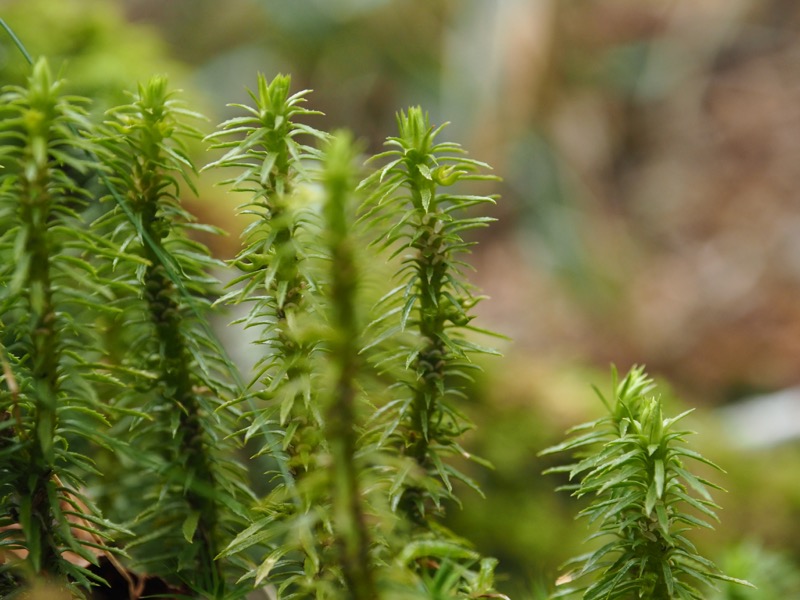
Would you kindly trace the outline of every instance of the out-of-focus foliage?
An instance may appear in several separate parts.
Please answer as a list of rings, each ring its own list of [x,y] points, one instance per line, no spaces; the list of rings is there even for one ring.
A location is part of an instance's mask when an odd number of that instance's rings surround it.
[[[791,299],[800,289],[792,231],[800,216],[790,190],[794,189],[792,136],[786,134],[796,115],[796,91],[780,73],[790,72],[797,43],[791,33],[800,21],[798,5],[782,0],[725,2],[498,0],[389,0],[281,2],[276,0],[214,2],[207,0],[126,0],[119,3],[136,26],[158,27],[172,54],[191,65],[194,81],[219,108],[232,99],[246,100],[245,83],[253,72],[291,72],[301,87],[313,88],[327,128],[348,125],[377,149],[398,105],[424,104],[438,123],[443,115],[452,120],[455,139],[479,146],[505,179],[507,203],[495,212],[503,218],[477,259],[490,265],[480,274],[499,301],[481,309],[535,355],[555,351],[600,364],[644,362],[716,402],[753,388],[772,388],[793,382],[797,368],[799,315]],[[20,34],[36,36],[42,16],[65,10],[79,24],[113,11],[114,2],[63,1],[52,11],[27,11],[33,2],[6,2],[13,10],[27,10]],[[535,314],[524,309],[532,303],[540,307]],[[68,40],[86,39],[70,32]]]
[[[105,0],[0,0],[0,15],[23,42],[34,59],[41,56],[47,57],[53,69],[59,76],[67,78],[67,91],[95,99],[94,110],[101,110],[129,99],[122,91],[130,88],[131,82],[146,80],[155,73],[166,71],[176,80],[185,70],[177,61],[167,58],[167,47],[152,27],[133,26],[125,20],[121,4]],[[0,48],[0,82],[23,84],[28,74],[27,65],[4,32]]]
[[[757,589],[744,588],[736,584],[726,583],[719,584],[719,589],[709,593],[709,600],[781,600],[800,596],[800,570],[782,553],[768,550],[757,544],[746,542],[730,548],[723,554],[720,563],[722,569],[733,576],[747,579],[755,585]]]

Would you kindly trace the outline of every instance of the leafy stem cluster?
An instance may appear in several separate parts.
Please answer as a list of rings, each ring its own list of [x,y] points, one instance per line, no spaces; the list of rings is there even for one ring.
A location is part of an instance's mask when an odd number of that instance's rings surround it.
[[[593,537],[611,538],[594,551],[573,561],[576,565],[565,579],[583,584],[567,584],[553,597],[567,597],[580,593],[585,600],[604,598],[702,599],[706,588],[716,580],[742,582],[726,576],[708,559],[699,554],[686,534],[694,528],[712,528],[710,521],[718,521],[715,504],[708,490],[722,488],[690,470],[686,461],[696,461],[720,472],[720,467],[685,445],[685,438],[692,432],[675,428],[691,409],[675,417],[664,417],[661,397],[654,393],[655,386],[640,367],[635,367],[620,381],[614,380],[612,400],[599,395],[608,412],[607,416],[573,428],[567,441],[545,450],[543,454],[572,450],[577,462],[549,469],[550,473],[564,473],[578,481],[561,487],[577,498],[590,497],[592,502],[579,514],[598,527]]]
[[[357,599],[504,598],[494,586],[495,563],[441,524],[446,507],[458,501],[456,481],[481,490],[457,465],[470,456],[461,439],[472,426],[462,411],[480,355],[496,353],[475,340],[490,333],[473,324],[473,307],[482,299],[468,282],[469,232],[493,221],[477,213],[496,197],[473,193],[481,181],[494,181],[487,164],[470,158],[459,145],[441,140],[442,131],[419,106],[397,113],[397,133],[386,140],[386,150],[364,161],[348,132],[324,133],[303,122],[320,114],[304,107],[309,91],[292,92],[289,76],[259,77],[250,104],[233,105],[239,113],[204,138],[196,128],[202,117],[183,106],[162,76],[140,85],[128,104],[109,110],[99,123],[87,117],[86,100],[66,96],[42,59],[34,65],[27,85],[0,90],[0,578],[0,592],[46,579],[82,598],[121,577],[130,597],[242,598],[258,587],[277,598]],[[684,532],[717,517],[708,489],[717,487],[685,468],[687,458],[715,466],[684,445],[685,432],[673,428],[682,416],[667,420],[644,372],[634,369],[616,388],[607,417],[576,429],[574,438],[548,451],[577,450],[576,463],[560,469],[579,481],[567,489],[594,502],[582,513],[613,539],[585,559],[574,577],[593,581],[558,594],[583,592],[585,598],[701,598],[702,586],[725,576],[698,554]],[[243,248],[227,265],[213,258],[196,236],[220,233],[186,212],[181,199],[197,192],[192,145],[206,144],[218,156],[203,169],[224,173],[222,185],[242,197]],[[224,306],[238,313],[233,324],[255,332],[252,374],[243,378],[210,326],[212,312]],[[375,295],[367,282],[371,265],[394,270],[394,280]],[[229,271],[224,291],[212,276]]]
[[[194,168],[186,149],[187,141],[201,136],[187,121],[199,119],[174,98],[163,77],[155,77],[135,93],[132,103],[112,110],[99,132],[106,169],[104,181],[115,190],[123,190],[123,200],[93,224],[124,253],[105,266],[116,287],[120,310],[115,329],[127,348],[117,372],[129,391],[119,394],[119,405],[135,417],[129,425],[131,436],[121,452],[149,465],[147,481],[136,484],[150,490],[151,506],[143,507],[135,519],[135,531],[146,532],[128,545],[152,573],[179,573],[189,587],[224,596],[226,575],[216,556],[232,535],[229,528],[242,525],[246,511],[240,502],[248,498],[241,467],[232,460],[233,447],[228,439],[236,414],[225,404],[235,390],[205,324],[210,299],[217,293],[208,271],[219,264],[209,257],[207,249],[188,235],[198,229],[215,234],[213,228],[202,226],[180,205],[181,182],[194,192]],[[181,275],[180,286],[168,269],[172,267]]]
[[[403,481],[403,472],[396,482],[396,501],[412,519],[422,524],[433,507],[439,509],[444,499],[453,499],[451,478],[458,478],[475,487],[467,477],[445,461],[449,455],[469,456],[457,442],[470,425],[456,405],[475,365],[470,359],[470,354],[492,352],[464,336],[468,330],[487,333],[471,325],[470,310],[478,301],[463,272],[470,266],[459,257],[473,244],[460,237],[463,231],[488,225],[491,218],[466,214],[472,206],[495,202],[491,196],[468,195],[451,189],[466,181],[492,179],[485,164],[469,158],[457,144],[436,140],[444,126],[432,127],[426,114],[418,106],[397,114],[398,136],[387,139],[389,149],[372,160],[387,161],[361,184],[369,192],[362,216],[379,234],[373,243],[401,260],[396,277],[399,284],[380,301],[378,308],[382,315],[372,323],[375,363],[379,369],[400,372],[395,398],[385,407],[378,419],[379,444],[411,457],[429,478],[424,488],[412,482]]]
[[[382,405],[363,394],[368,378],[365,362],[391,371],[409,391],[416,389],[415,379],[424,379],[418,398],[433,379],[409,354],[430,360],[430,352],[410,352],[399,365],[382,350],[409,321],[415,330],[431,319],[408,318],[412,308],[420,309],[417,277],[406,269],[409,304],[400,327],[388,320],[401,317],[393,308],[380,320],[386,330],[371,329],[364,335],[358,251],[369,230],[414,227],[400,202],[390,200],[403,215],[372,212],[364,201],[361,216],[367,232],[352,227],[357,215],[352,205],[359,195],[405,198],[398,186],[376,192],[375,183],[386,168],[359,183],[352,150],[343,135],[332,137],[294,120],[318,113],[301,108],[306,92],[289,94],[289,77],[279,76],[269,82],[260,76],[257,93],[250,93],[254,106],[236,105],[247,115],[229,120],[210,138],[225,154],[209,167],[238,169],[238,175],[224,182],[249,197],[240,211],[254,218],[245,231],[245,247],[232,263],[241,271],[223,301],[252,304],[243,322],[262,331],[256,343],[263,351],[246,394],[258,404],[244,433],[249,437],[264,433],[262,454],[274,453],[273,439],[280,441],[280,451],[290,469],[257,509],[265,516],[237,537],[223,554],[235,553],[260,543],[263,526],[286,532],[264,563],[251,574],[257,582],[286,571],[281,589],[294,593],[333,593],[342,577],[357,598],[373,597],[381,579],[405,586],[407,577],[398,574],[440,553],[474,563],[478,555],[448,538],[443,545],[430,545],[438,537],[426,527],[429,539],[411,547],[396,536],[399,522],[410,522],[410,513],[397,500],[402,494],[415,495],[421,504],[441,506],[440,482],[427,472],[429,463],[445,469],[442,458],[406,452],[387,417],[397,415],[394,400]],[[455,288],[468,295],[469,288],[452,269],[451,255],[467,247],[451,230],[433,225],[437,231],[418,244],[437,251],[436,308],[422,302],[423,309],[439,312],[438,303]],[[471,173],[478,164],[454,153],[431,159],[444,163],[450,183],[479,176]],[[433,132],[419,108],[408,111],[418,123],[410,125],[404,112],[399,116],[402,136],[420,135],[430,141]],[[448,203],[460,198],[439,194],[429,184],[425,211],[440,213],[436,221],[450,222]],[[438,329],[426,333],[439,344],[447,340],[443,318],[434,316]],[[468,567],[462,565],[446,584],[454,589],[463,586]],[[366,519],[378,522],[385,539],[369,540]],[[431,395],[431,422],[449,410]],[[438,365],[442,377],[433,386],[445,394],[444,376],[451,374]],[[427,423],[402,427],[403,436],[415,427],[423,438]],[[401,459],[388,468],[382,456],[389,451]],[[466,339],[450,342],[465,359]],[[369,481],[388,498],[364,493]],[[448,438],[435,441],[453,444],[457,433],[452,427]],[[427,148],[436,152],[456,149],[453,144]],[[408,126],[425,129],[415,133],[401,129]],[[320,150],[309,145],[315,139],[323,145]],[[376,432],[383,421],[385,435]],[[399,180],[393,172],[385,181]],[[385,310],[386,298],[376,310]]]
[[[3,572],[19,582],[51,577],[79,595],[107,584],[102,565],[110,561],[136,598],[159,576],[162,592],[209,598],[235,598],[265,584],[281,597],[424,597],[491,590],[493,564],[440,527],[412,533],[429,506],[442,507],[442,485],[454,499],[445,458],[466,424],[452,405],[462,389],[447,380],[467,368],[471,343],[450,329],[468,323],[467,308],[474,300],[454,257],[468,247],[457,232],[485,221],[453,218],[456,209],[490,199],[443,194],[436,188],[482,176],[454,144],[430,144],[436,134],[419,108],[399,115],[400,135],[388,142],[409,151],[406,159],[367,175],[350,136],[320,132],[298,120],[319,114],[302,107],[307,92],[290,93],[290,77],[259,78],[252,104],[205,139],[220,156],[205,167],[231,174],[223,184],[244,196],[244,246],[230,265],[238,271],[221,298],[210,272],[224,268],[194,236],[217,232],[197,222],[181,205],[183,195],[197,192],[189,145],[199,143],[198,115],[184,108],[161,76],[139,86],[128,104],[109,110],[101,123],[91,121],[81,107],[85,101],[64,97],[43,59],[35,65],[28,87],[4,89],[0,183],[3,382],[0,456]],[[366,326],[368,306],[362,279],[363,264],[380,257],[366,251],[365,239],[384,227],[391,231],[389,241],[415,253],[401,270],[401,311],[390,310],[390,335]],[[247,307],[238,323],[257,331],[253,375],[244,382],[207,323],[215,304]],[[241,443],[257,446],[273,473],[248,481],[240,456]],[[376,393],[388,377],[397,377],[410,413]],[[414,202],[411,219],[367,208],[377,195],[403,212],[406,198]],[[394,332],[413,337],[400,362],[383,354]],[[414,496],[420,508],[413,518],[402,498]],[[81,494],[89,489],[98,506]]]
[[[257,328],[261,333],[256,343],[271,350],[259,356],[248,387],[260,400],[267,400],[270,408],[254,418],[246,433],[248,438],[265,425],[277,428],[274,432],[288,458],[292,474],[284,473],[284,484],[291,485],[297,471],[308,470],[316,444],[313,431],[322,422],[312,399],[310,358],[315,352],[314,342],[307,342],[301,332],[303,316],[313,311],[313,301],[308,297],[316,288],[302,229],[313,216],[300,202],[301,184],[308,181],[306,163],[318,161],[318,150],[297,140],[302,135],[324,140],[324,134],[296,121],[297,117],[318,114],[302,107],[307,91],[290,94],[290,77],[279,75],[269,83],[261,74],[258,79],[258,92],[250,94],[255,106],[234,105],[248,114],[226,121],[208,138],[213,148],[226,150],[223,156],[205,167],[235,170],[235,176],[222,182],[236,191],[248,196],[239,213],[252,219],[243,234],[244,246],[232,264],[241,272],[228,285],[234,288],[219,301],[234,304],[246,303],[251,306],[241,321],[248,328]]]
[[[107,415],[91,382],[91,363],[98,358],[96,331],[83,318],[88,308],[103,312],[101,300],[89,301],[74,287],[96,273],[78,256],[97,242],[95,236],[81,227],[81,214],[90,196],[75,180],[94,166],[80,155],[92,146],[84,134],[89,125],[81,100],[62,95],[61,83],[53,80],[45,63],[37,63],[27,87],[6,87],[0,97],[2,119],[0,165],[0,232],[0,326],[6,392],[0,410],[3,422],[0,481],[3,499],[0,520],[3,532],[0,544],[5,551],[20,558],[18,569],[25,574],[64,575],[87,587],[94,579],[85,566],[96,560],[96,551],[109,551],[106,541],[113,530],[81,491],[85,484],[84,476],[92,470],[91,461],[69,443],[76,438],[100,445]],[[75,558],[69,561],[64,558],[70,552]]]

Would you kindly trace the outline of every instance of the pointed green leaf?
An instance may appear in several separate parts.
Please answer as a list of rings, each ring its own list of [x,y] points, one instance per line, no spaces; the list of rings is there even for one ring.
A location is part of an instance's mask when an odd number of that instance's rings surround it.
[[[194,542],[194,537],[198,524],[200,515],[200,511],[191,511],[183,522],[182,528],[182,532],[185,540],[190,543]]]

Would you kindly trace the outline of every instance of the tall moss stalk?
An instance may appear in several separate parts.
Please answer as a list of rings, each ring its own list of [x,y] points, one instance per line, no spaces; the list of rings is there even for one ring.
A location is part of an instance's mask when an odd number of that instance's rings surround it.
[[[369,220],[378,235],[375,245],[392,250],[392,257],[401,256],[397,287],[384,297],[377,309],[381,315],[373,324],[374,335],[370,347],[377,350],[376,363],[380,369],[409,370],[395,399],[384,412],[378,428],[381,438],[398,452],[410,456],[431,479],[423,486],[398,483],[398,503],[412,519],[422,524],[431,510],[440,508],[443,500],[454,498],[451,478],[458,478],[475,487],[471,480],[445,461],[451,455],[469,456],[459,444],[459,437],[471,426],[456,405],[463,394],[464,380],[470,381],[470,371],[476,368],[469,355],[494,352],[466,338],[467,331],[488,333],[470,325],[470,310],[479,300],[467,281],[461,257],[472,243],[461,238],[462,231],[487,225],[493,219],[463,214],[466,208],[495,201],[491,197],[459,193],[447,189],[465,181],[491,179],[486,164],[468,158],[457,144],[435,141],[444,126],[432,127],[426,114],[418,106],[397,114],[398,136],[387,139],[390,149],[373,159],[388,161],[361,184],[370,191],[362,218]],[[402,338],[403,332],[412,334],[410,338]]]
[[[89,194],[74,178],[87,176],[94,168],[85,153],[93,148],[86,135],[91,128],[79,99],[63,96],[61,82],[53,80],[46,61],[37,61],[27,87],[6,88],[0,98],[2,151],[0,177],[0,216],[9,225],[0,235],[0,313],[3,323],[2,337],[9,356],[3,358],[5,384],[10,393],[4,395],[5,442],[0,453],[0,494],[2,498],[2,523],[6,528],[0,546],[25,558],[14,566],[27,576],[62,577],[87,585],[93,576],[83,565],[97,562],[97,555],[106,550],[107,525],[80,491],[84,483],[81,476],[93,470],[91,459],[74,449],[101,443],[105,423],[93,384],[84,377],[90,363],[100,357],[92,328],[94,315],[104,312],[104,287],[81,253],[99,243],[84,230],[81,214]],[[82,558],[68,561],[68,551]],[[87,532],[76,534],[79,521]]]
[[[114,270],[122,280],[134,280],[132,288],[141,290],[141,298],[129,298],[121,331],[131,342],[125,361],[140,376],[132,384],[134,392],[123,399],[124,408],[144,414],[132,425],[134,454],[151,456],[150,469],[156,468],[152,503],[138,518],[149,542],[138,556],[155,572],[167,574],[175,570],[192,589],[208,597],[225,597],[228,592],[225,569],[216,556],[231,536],[225,532],[245,513],[238,500],[248,497],[241,469],[232,462],[231,432],[235,416],[226,403],[232,392],[232,382],[201,319],[207,319],[209,299],[214,297],[214,282],[206,272],[215,265],[206,248],[187,235],[196,229],[214,233],[211,227],[199,225],[180,205],[181,181],[192,191],[194,168],[185,149],[188,140],[201,137],[186,121],[200,116],[185,109],[172,95],[164,78],[158,76],[140,87],[131,104],[113,109],[106,124],[105,148],[111,174],[109,182],[123,192],[127,215],[118,206],[95,224],[112,232],[111,236],[134,260],[118,260]],[[167,269],[174,265],[184,280],[180,290]]]
[[[269,401],[268,419],[276,418],[276,425],[286,429],[275,433],[281,438],[283,450],[289,453],[292,478],[308,466],[309,455],[302,443],[296,442],[300,435],[319,424],[310,400],[311,392],[307,359],[314,349],[305,347],[294,329],[296,317],[308,310],[307,296],[315,286],[299,236],[305,219],[301,186],[307,180],[304,162],[317,160],[316,151],[296,139],[303,135],[320,138],[324,135],[308,126],[296,122],[298,117],[317,113],[301,107],[307,91],[289,95],[291,78],[279,75],[269,82],[261,75],[258,79],[258,93],[251,93],[255,106],[234,105],[250,114],[227,121],[209,139],[215,148],[226,150],[226,154],[205,168],[235,168],[239,174],[224,182],[236,192],[247,194],[249,198],[240,208],[240,213],[253,219],[243,233],[244,247],[232,264],[242,272],[229,283],[233,290],[222,299],[232,304],[246,303],[252,306],[243,322],[246,327],[262,328],[263,335],[258,342],[269,350],[258,361],[249,387],[252,395]],[[248,437],[256,433],[265,420],[254,415],[253,425],[247,431]],[[284,483],[292,485],[284,473]]]
[[[592,501],[579,515],[598,525],[598,532],[591,537],[605,537],[607,542],[595,550],[570,562],[576,567],[563,578],[566,582],[553,597],[559,598],[579,595],[585,600],[643,598],[666,600],[675,598],[701,600],[716,579],[747,585],[751,584],[725,575],[709,560],[701,555],[685,534],[695,528],[712,528],[710,521],[718,521],[715,504],[708,490],[720,487],[692,472],[686,462],[699,462],[719,471],[719,467],[685,444],[689,432],[675,427],[691,410],[670,418],[664,417],[661,397],[656,394],[654,384],[641,367],[635,367],[620,381],[614,376],[612,399],[598,393],[609,414],[599,419],[573,428],[566,442],[545,450],[543,454],[565,451],[574,451],[577,461],[568,465],[554,468],[547,472],[566,473],[577,482],[561,487],[578,498],[587,497]]]
[[[335,533],[341,547],[341,561],[344,577],[354,600],[374,600],[377,596],[370,556],[370,543],[363,507],[363,495],[359,482],[360,469],[356,462],[358,428],[357,409],[358,390],[356,380],[359,372],[361,327],[357,305],[358,275],[354,252],[356,242],[351,230],[354,213],[352,202],[356,176],[354,165],[355,156],[349,134],[339,133],[332,140],[327,150],[322,178],[325,193],[324,216],[330,259],[329,323],[332,333],[329,350],[334,367],[332,397],[328,402],[326,418],[326,431],[333,463],[332,487]]]
[[[285,580],[289,590],[312,589],[328,578],[329,559],[322,555],[329,553],[328,528],[324,525],[326,502],[322,502],[314,478],[306,483],[307,475],[319,472],[318,459],[324,443],[324,422],[319,386],[315,386],[315,356],[320,352],[320,340],[306,334],[318,309],[315,297],[319,288],[311,258],[318,249],[318,228],[309,199],[310,170],[319,162],[319,151],[304,142],[325,139],[325,135],[298,120],[317,113],[302,107],[307,91],[290,93],[291,78],[279,74],[271,82],[259,75],[257,92],[250,94],[254,106],[234,105],[247,115],[227,120],[209,139],[226,153],[207,167],[236,169],[237,175],[223,183],[248,197],[239,212],[253,219],[243,232],[244,248],[232,262],[241,273],[230,282],[232,289],[222,301],[251,306],[241,321],[248,328],[259,329],[257,346],[261,351],[244,399],[253,401],[244,433],[248,439],[264,432],[262,454],[277,456],[278,466],[288,465],[262,505],[262,526],[285,532],[282,540],[254,574],[257,582],[295,560],[300,563]],[[247,532],[227,550],[231,552],[262,541]]]

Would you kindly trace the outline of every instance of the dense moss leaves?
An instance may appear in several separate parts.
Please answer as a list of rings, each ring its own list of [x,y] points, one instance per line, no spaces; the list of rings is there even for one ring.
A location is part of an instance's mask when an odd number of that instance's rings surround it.
[[[36,65],[27,88],[5,88],[1,97],[0,246],[2,385],[0,389],[0,546],[6,558],[0,568],[10,584],[56,576],[77,595],[125,588],[132,598],[146,589],[206,598],[238,598],[265,584],[280,598],[408,598],[493,596],[494,564],[439,522],[445,502],[457,500],[455,480],[479,489],[450,459],[468,456],[458,442],[470,425],[458,408],[476,354],[493,352],[474,342],[471,309],[479,299],[464,278],[462,256],[470,246],[461,233],[491,221],[461,211],[494,199],[461,193],[465,181],[491,178],[456,145],[435,140],[439,133],[419,107],[398,114],[399,135],[388,140],[389,150],[365,168],[348,133],[329,135],[298,121],[318,113],[301,107],[308,92],[291,93],[290,77],[259,78],[252,104],[205,139],[222,155],[207,166],[233,174],[223,184],[248,196],[240,211],[252,220],[244,232],[244,248],[229,265],[237,271],[221,298],[211,271],[225,269],[193,235],[217,232],[197,222],[182,206],[182,197],[197,190],[189,142],[202,139],[193,126],[200,118],[177,99],[162,76],[140,85],[128,103],[108,111],[102,124],[92,122],[82,108],[86,101],[64,97],[43,60]],[[245,385],[208,324],[212,309],[226,304],[247,309],[234,324],[258,330],[253,373]],[[363,284],[363,265],[399,257],[397,280],[375,309],[384,313],[368,324],[372,301]],[[274,473],[255,478],[263,498],[252,493],[239,451],[241,443],[257,444],[256,457],[269,456]],[[124,528],[101,517],[99,505]]]
[[[19,558],[18,572],[29,577],[47,573],[85,588],[96,578],[86,567],[111,551],[107,541],[122,529],[103,519],[94,503],[80,493],[94,468],[90,449],[109,445],[108,424],[114,413],[101,399],[103,393],[116,389],[113,380],[92,368],[105,358],[98,336],[99,316],[115,312],[104,307],[113,292],[88,260],[92,248],[103,244],[86,226],[83,214],[92,196],[82,184],[97,167],[86,157],[97,147],[93,127],[84,113],[85,100],[63,96],[61,82],[53,79],[46,61],[40,59],[34,67],[26,87],[6,87],[0,97],[1,124],[0,129],[0,222],[0,333],[2,337],[4,390],[0,397],[4,439],[0,449],[0,489],[3,497],[0,519],[3,552]]]
[[[561,487],[577,498],[590,497],[592,502],[579,514],[599,529],[591,538],[609,536],[610,540],[592,552],[569,562],[571,569],[554,597],[568,597],[579,594],[585,599],[676,598],[701,600],[716,579],[750,585],[722,574],[712,562],[701,556],[685,533],[697,527],[712,528],[718,506],[712,500],[709,490],[721,487],[689,471],[686,459],[701,462],[717,470],[721,469],[685,445],[689,431],[676,429],[675,425],[691,411],[669,418],[664,418],[661,398],[655,394],[655,386],[640,367],[635,367],[618,383],[615,372],[612,398],[608,399],[598,392],[609,413],[607,417],[573,428],[567,441],[545,450],[542,455],[570,450],[576,458],[575,463],[550,469],[550,473],[566,473],[572,483]]]

